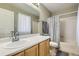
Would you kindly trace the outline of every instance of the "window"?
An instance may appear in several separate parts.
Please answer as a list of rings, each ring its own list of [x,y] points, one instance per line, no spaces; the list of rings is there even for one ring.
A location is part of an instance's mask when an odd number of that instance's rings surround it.
[[[19,13],[19,17],[18,24],[18,31],[21,33],[29,33],[30,35],[31,31],[31,16],[29,16]]]

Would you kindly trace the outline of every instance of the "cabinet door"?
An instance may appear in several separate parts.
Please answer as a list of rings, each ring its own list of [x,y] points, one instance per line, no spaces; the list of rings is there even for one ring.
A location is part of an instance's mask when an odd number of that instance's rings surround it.
[[[39,45],[39,56],[49,56],[49,50],[50,52],[49,45],[49,40],[48,40],[41,42]]]
[[[36,45],[26,50],[25,51],[25,56],[38,56],[38,45]]]
[[[15,56],[24,56],[24,51],[22,52],[20,52],[14,55]]]

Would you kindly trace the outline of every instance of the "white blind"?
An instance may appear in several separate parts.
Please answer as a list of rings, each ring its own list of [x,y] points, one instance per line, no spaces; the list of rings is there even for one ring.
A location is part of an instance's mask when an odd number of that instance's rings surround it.
[[[31,33],[31,16],[29,16],[19,13],[19,18],[18,27],[18,31],[24,33]]]
[[[0,38],[9,36],[10,35],[10,31],[14,31],[14,12],[9,10],[0,8]]]

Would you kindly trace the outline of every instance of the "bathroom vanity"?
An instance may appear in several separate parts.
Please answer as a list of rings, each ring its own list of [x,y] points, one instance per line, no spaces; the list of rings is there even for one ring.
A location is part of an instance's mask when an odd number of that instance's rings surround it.
[[[14,56],[48,56],[49,54],[49,39],[46,40],[35,45],[29,48],[22,51],[18,53],[14,54]]]
[[[14,47],[16,48],[10,47],[12,48],[8,47],[5,47],[4,45],[7,45],[5,44],[2,46],[4,47],[0,47],[0,55],[9,56],[49,56],[49,49],[50,51],[49,46],[49,41],[50,37],[48,36],[32,36],[34,37],[24,38],[20,40],[23,41],[24,39],[24,44],[22,47]],[[19,42],[19,46],[22,45],[23,43],[21,44]],[[16,45],[18,45],[17,43]],[[10,45],[11,45],[11,44],[10,43]],[[13,45],[13,44],[12,43],[12,45]]]

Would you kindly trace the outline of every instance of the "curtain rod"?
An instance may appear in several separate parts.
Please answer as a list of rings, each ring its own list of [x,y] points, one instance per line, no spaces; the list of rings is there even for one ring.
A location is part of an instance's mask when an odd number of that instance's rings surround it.
[[[78,12],[79,11],[72,11],[74,12],[70,12],[58,15],[56,16],[61,16],[74,13]]]

